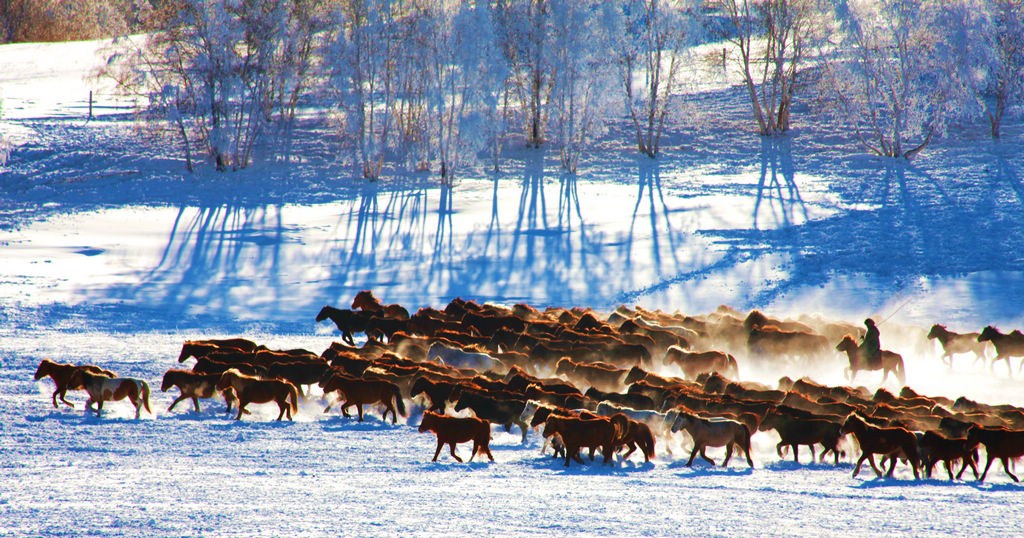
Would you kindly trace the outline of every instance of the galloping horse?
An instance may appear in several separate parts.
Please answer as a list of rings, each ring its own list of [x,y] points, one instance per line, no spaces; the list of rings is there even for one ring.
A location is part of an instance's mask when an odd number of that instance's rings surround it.
[[[152,414],[149,403],[150,387],[144,380],[132,378],[110,377],[103,375],[97,375],[84,370],[78,370],[71,375],[71,385],[82,385],[89,395],[86,405],[87,410],[91,409],[94,402],[98,405],[95,409],[96,414],[100,417],[104,401],[115,401],[128,398],[135,408],[136,412],[135,418],[139,419],[141,407],[145,405],[146,411]]]
[[[60,395],[60,400],[74,409],[74,404],[65,399],[67,390],[78,390],[84,388],[81,384],[72,384],[71,378],[76,371],[83,370],[98,375],[102,375],[113,378],[117,374],[93,365],[77,365],[58,363],[44,358],[39,365],[34,377],[36,381],[48,376],[55,382],[55,390],[52,395],[53,406],[57,408],[57,396]]]
[[[399,386],[389,381],[381,379],[366,379],[339,373],[333,373],[319,383],[325,395],[331,392],[338,391],[342,393],[345,399],[341,406],[342,414],[348,418],[347,408],[353,405],[357,407],[358,421],[363,421],[363,405],[380,402],[386,407],[381,419],[385,421],[389,410],[392,415],[393,423],[397,423],[396,407],[403,417],[408,416]],[[323,412],[327,413],[332,405],[328,405]]]
[[[298,389],[291,383],[278,379],[262,379],[258,377],[245,375],[233,368],[222,373],[216,387],[220,390],[233,389],[239,400],[239,406],[236,420],[240,420],[245,411],[245,407],[250,403],[263,403],[276,402],[280,409],[280,413],[276,420],[280,421],[287,413],[288,420],[293,420],[293,413],[297,412],[298,406]]]
[[[221,376],[220,374],[205,374],[186,370],[170,369],[165,374],[162,381],[161,391],[165,392],[176,385],[180,389],[181,395],[175,399],[169,407],[168,411],[172,410],[177,403],[188,398],[192,399],[195,411],[200,412],[199,398],[213,398],[217,391],[216,386]],[[232,390],[222,390],[222,394],[229,413],[233,405],[237,400]]]
[[[367,321],[371,315],[365,312],[358,312],[351,310],[339,309],[326,304],[319,312],[315,319],[317,323],[321,322],[326,319],[330,319],[342,333],[342,339],[350,345],[355,345],[353,337],[353,332],[365,332],[367,327]]]
[[[855,414],[851,414],[840,429],[841,434],[852,433],[860,446],[862,452],[852,476],[857,476],[864,461],[868,461],[878,477],[882,477],[882,471],[876,466],[873,455],[878,454],[889,456],[891,462],[886,476],[892,477],[898,456],[903,455],[911,466],[915,479],[919,479],[918,464],[920,460],[917,438],[913,432],[901,427],[874,427]]]
[[[214,339],[187,341],[183,343],[182,350],[179,356],[178,362],[182,363],[190,357],[194,357],[198,358],[215,351],[236,351],[248,353],[254,352],[258,346],[255,342],[242,338],[234,338],[230,339]]]
[[[738,379],[738,364],[733,355],[719,351],[689,352],[678,346],[673,345],[668,347],[662,361],[663,365],[675,364],[681,368],[688,379],[696,379],[698,375],[705,373],[718,372],[727,378]]]
[[[451,455],[459,462],[464,461],[455,453],[455,444],[464,442],[473,441],[473,447],[469,461],[471,462],[478,452],[486,454],[490,461],[495,461],[489,448],[490,432],[490,423],[486,420],[474,417],[457,418],[435,413],[429,410],[424,412],[418,431],[422,433],[428,431],[434,432],[437,438],[437,446],[432,461],[436,462],[443,445],[449,444]]]
[[[399,304],[394,304],[384,305],[374,296],[370,290],[361,290],[355,297],[351,306],[352,309],[359,309],[379,315],[388,318],[407,320],[410,318],[409,311]]]
[[[943,325],[939,324],[934,324],[931,328],[927,336],[928,339],[937,339],[943,347],[943,356],[940,358],[952,368],[953,355],[964,353],[973,353],[975,356],[975,363],[979,360],[985,361],[986,357],[985,352],[985,344],[978,341],[979,333],[965,333],[961,334],[950,331]]]
[[[1017,330],[1007,334],[1004,334],[994,327],[990,325],[985,327],[977,338],[977,342],[991,341],[996,350],[997,354],[992,360],[990,364],[990,370],[994,369],[994,364],[1001,359],[1006,360],[1009,372],[1012,376],[1012,368],[1009,361],[1010,357],[1024,357],[1024,334]],[[1018,370],[1024,369],[1024,362],[1023,360]]]
[[[592,419],[554,415],[550,415],[545,422],[545,426],[542,433],[543,437],[547,438],[557,434],[562,438],[566,449],[564,463],[568,468],[571,458],[582,464],[583,462],[579,455],[579,449],[583,447],[589,447],[591,460],[596,449],[601,447],[605,464],[611,464],[616,441],[622,437],[622,433],[616,424],[606,417],[600,417]]]
[[[845,372],[851,383],[859,370],[883,370],[883,384],[891,371],[900,384],[905,384],[905,372],[903,359],[900,354],[887,350],[881,350],[881,363],[877,365],[865,364],[860,360],[857,344],[851,335],[846,335],[836,346],[835,350],[847,353],[849,365]]]

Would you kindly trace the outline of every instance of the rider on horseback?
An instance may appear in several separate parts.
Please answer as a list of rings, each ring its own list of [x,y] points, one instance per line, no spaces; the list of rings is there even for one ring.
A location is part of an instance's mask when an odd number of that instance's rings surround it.
[[[866,328],[866,333],[862,339],[858,347],[858,356],[862,364],[866,365],[869,369],[878,369],[881,364],[882,353],[880,343],[880,333],[874,321],[870,317],[864,321]]]

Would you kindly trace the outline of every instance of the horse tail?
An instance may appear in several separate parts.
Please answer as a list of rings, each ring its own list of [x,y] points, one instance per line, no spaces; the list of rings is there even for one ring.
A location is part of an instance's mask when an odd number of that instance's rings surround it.
[[[150,414],[153,414],[151,410],[149,401],[150,397],[151,391],[149,384],[144,380],[140,380],[142,400],[145,408]]]
[[[392,386],[392,391],[398,411],[403,417],[407,417],[407,412],[404,401],[399,388],[396,384]]]
[[[655,456],[655,452],[656,440],[650,428],[645,425],[642,427],[638,428],[639,432],[638,436],[645,455],[648,459],[653,459]]]
[[[613,440],[614,444],[618,445],[624,443],[629,432],[629,420],[627,416],[621,412],[610,415],[609,419],[614,428]]]
[[[290,399],[290,403],[291,413],[293,414],[297,413],[298,409],[298,404],[299,392],[297,387],[295,384],[288,382],[289,391],[288,398]]]
[[[731,354],[727,354],[727,362],[728,368],[732,374],[732,379],[739,379],[738,368],[738,363],[735,357]]]
[[[901,384],[905,384],[906,379],[905,372],[905,367],[903,359],[901,355],[897,354],[895,363],[896,369],[896,376]]]

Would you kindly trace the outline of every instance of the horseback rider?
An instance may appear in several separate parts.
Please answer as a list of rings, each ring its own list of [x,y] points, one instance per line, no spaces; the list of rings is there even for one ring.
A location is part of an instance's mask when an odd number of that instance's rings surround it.
[[[882,353],[880,343],[880,333],[874,321],[870,317],[864,321],[866,328],[866,332],[858,347],[858,357],[863,365],[876,369],[880,366]]]

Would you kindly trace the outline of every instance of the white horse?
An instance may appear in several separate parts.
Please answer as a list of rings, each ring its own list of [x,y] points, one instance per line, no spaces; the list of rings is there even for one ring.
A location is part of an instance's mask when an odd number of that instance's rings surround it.
[[[469,368],[482,372],[490,370],[497,370],[502,368],[502,363],[496,359],[485,353],[464,351],[464,350],[447,346],[439,342],[434,342],[428,349],[426,359],[428,361],[437,361],[443,364],[459,368]]]

